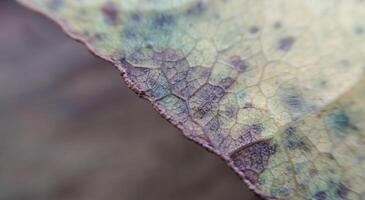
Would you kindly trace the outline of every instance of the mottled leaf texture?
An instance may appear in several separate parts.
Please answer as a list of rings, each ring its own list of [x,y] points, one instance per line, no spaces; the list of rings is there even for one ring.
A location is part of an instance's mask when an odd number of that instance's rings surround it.
[[[19,2],[50,17],[62,25],[65,31],[75,38],[84,42],[96,54],[112,62],[121,70],[126,81],[140,95],[150,100],[158,111],[181,130],[185,136],[222,157],[243,179],[250,187],[263,197],[269,199],[365,199],[365,81],[364,77],[365,55],[365,1],[359,0],[177,0],[19,0]]]

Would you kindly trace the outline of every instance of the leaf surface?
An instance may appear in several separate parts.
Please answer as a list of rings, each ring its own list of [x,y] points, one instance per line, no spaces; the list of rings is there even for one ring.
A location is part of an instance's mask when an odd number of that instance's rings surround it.
[[[244,180],[249,186],[263,197],[277,199],[365,199],[365,102],[365,83],[364,76],[365,56],[365,2],[357,0],[213,0],[208,1],[186,0],[17,0],[21,3],[50,17],[60,24],[68,34],[85,43],[96,54],[114,63],[120,70],[129,86],[152,103],[159,112],[182,131],[185,136],[222,157]]]

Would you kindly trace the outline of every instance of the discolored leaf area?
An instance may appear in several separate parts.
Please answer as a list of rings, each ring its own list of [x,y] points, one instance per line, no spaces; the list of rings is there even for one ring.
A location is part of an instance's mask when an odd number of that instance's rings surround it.
[[[365,81],[364,77],[365,51],[365,2],[357,0],[209,0],[17,0],[23,4],[50,17],[60,24],[69,35],[84,42],[97,55],[115,64],[121,71],[125,80],[133,90],[150,101],[161,114],[180,129],[185,136],[222,157],[243,179],[255,192],[268,199],[365,199]]]

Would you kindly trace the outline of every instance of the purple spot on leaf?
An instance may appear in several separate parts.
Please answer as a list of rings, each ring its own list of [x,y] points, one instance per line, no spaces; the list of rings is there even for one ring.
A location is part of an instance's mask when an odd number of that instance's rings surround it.
[[[344,198],[347,196],[349,189],[348,191],[348,187],[347,189],[343,184],[340,184],[336,192],[339,197]]]
[[[264,142],[259,142],[247,147],[243,147],[243,148],[236,151],[230,156],[232,160],[234,165],[243,172],[248,169],[253,170],[257,172],[262,172],[267,164],[270,155],[274,154],[275,152],[275,147],[267,142],[263,141]]]
[[[108,2],[104,4],[102,8],[102,12],[104,17],[105,22],[110,25],[115,25],[117,24],[119,19],[118,15],[118,11],[114,3],[112,2]]]
[[[231,59],[231,63],[239,72],[243,72],[247,70],[246,69],[248,68],[248,63],[244,60],[243,60],[238,56],[232,56]]]
[[[197,14],[197,15],[202,13],[207,9],[207,5],[204,2],[200,1],[195,4],[189,9],[188,9],[187,13],[190,14]]]
[[[168,27],[170,25],[174,22],[174,16],[167,14],[159,14],[161,15],[157,15],[153,20],[153,27],[157,29]]]
[[[253,124],[249,126],[249,128],[245,131],[247,135],[248,134],[253,135],[253,136],[257,135],[261,133],[263,129],[263,127],[261,123],[256,123],[258,124]]]
[[[235,80],[230,77],[229,77],[222,79],[219,83],[219,85],[223,87],[224,89],[228,89],[234,82]]]
[[[140,13],[133,13],[131,14],[131,18],[133,21],[137,21],[137,22],[141,20],[142,18],[142,14]]]
[[[281,38],[278,43],[278,44],[277,48],[282,51],[289,51],[292,47],[295,41],[295,38],[291,36],[289,36],[287,37]]]
[[[327,197],[326,193],[323,191],[319,191],[321,192],[317,192],[314,197],[315,199],[316,200],[325,200]]]
[[[255,184],[257,183],[258,179],[258,175],[255,171],[247,169],[248,170],[244,170],[243,172],[245,177],[250,183]]]
[[[250,28],[249,32],[252,34],[256,34],[259,30],[260,29],[256,26],[254,26]]]

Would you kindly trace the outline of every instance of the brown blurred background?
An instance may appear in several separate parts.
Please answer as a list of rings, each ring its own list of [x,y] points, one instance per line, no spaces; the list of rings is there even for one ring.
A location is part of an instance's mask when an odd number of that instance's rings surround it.
[[[69,38],[51,21],[18,5],[13,0],[0,0],[0,183],[0,199],[11,200],[177,200],[229,200],[258,199],[220,159],[192,142],[186,140],[178,130],[158,115],[149,103],[141,99],[126,87],[117,70],[109,64],[91,55],[84,46]]]

